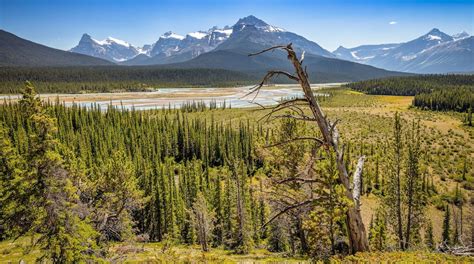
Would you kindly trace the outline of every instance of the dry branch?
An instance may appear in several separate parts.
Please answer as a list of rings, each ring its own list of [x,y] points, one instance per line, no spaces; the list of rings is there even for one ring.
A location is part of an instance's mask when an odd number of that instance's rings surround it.
[[[334,152],[336,156],[336,161],[339,178],[339,182],[345,187],[345,196],[350,200],[354,200],[350,186],[349,175],[343,159],[344,157],[344,147],[339,148],[339,134],[336,125],[337,122],[331,123],[324,114],[312,91],[308,78],[307,70],[301,66],[302,61],[297,58],[291,43],[286,46],[282,45],[271,47],[262,51],[248,55],[253,56],[278,49],[286,51],[287,55],[295,70],[295,75],[288,74],[287,77],[293,80],[297,80],[303,90],[307,105],[311,111],[313,117],[306,121],[315,121],[317,124],[322,135],[322,145],[327,146],[326,151],[331,155],[330,151]],[[360,212],[356,206],[350,206],[346,212],[346,220],[351,250],[352,253],[368,250],[368,242],[365,229]],[[268,80],[277,73],[268,72],[260,84],[256,86],[249,94],[259,91]],[[280,215],[300,205],[298,204],[289,207],[270,219],[270,222]],[[270,116],[279,110],[274,109],[271,113]],[[291,118],[295,118],[293,115]],[[307,203],[308,201],[302,202]]]
[[[306,140],[310,140],[315,141],[320,145],[324,144],[324,142],[320,139],[313,137],[298,137],[300,138],[295,138],[285,141],[279,142],[275,144],[265,146],[265,148],[269,148],[279,146],[293,142],[297,141]]]
[[[264,229],[267,225],[280,216],[294,209],[299,208],[303,206],[305,206],[317,201],[318,199],[316,198],[308,200],[289,206],[282,210],[278,213],[269,219],[261,228]]]

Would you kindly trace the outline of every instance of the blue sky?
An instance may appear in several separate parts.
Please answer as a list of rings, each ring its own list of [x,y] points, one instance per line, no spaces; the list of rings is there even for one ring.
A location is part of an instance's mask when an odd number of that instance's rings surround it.
[[[340,45],[351,47],[363,44],[372,44],[408,41],[423,34],[435,27],[451,35],[464,30],[471,34],[474,34],[474,1],[410,1],[406,0],[396,1],[368,1],[266,0],[212,1],[208,0],[194,1],[176,0],[172,1],[116,0],[0,0],[0,28],[27,39],[56,48],[68,49],[76,45],[83,33],[89,33],[93,38],[103,39],[109,36],[125,40],[137,46],[154,43],[162,33],[170,30],[183,35],[189,32],[207,29],[215,25],[219,26],[232,25],[240,18],[252,14],[271,24],[299,34],[318,43],[325,48],[332,51]]]

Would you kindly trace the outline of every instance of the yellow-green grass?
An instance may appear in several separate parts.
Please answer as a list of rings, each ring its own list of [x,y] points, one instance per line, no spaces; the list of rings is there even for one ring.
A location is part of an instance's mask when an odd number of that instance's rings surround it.
[[[235,254],[231,251],[218,248],[213,248],[208,252],[201,251],[200,247],[196,245],[177,245],[165,247],[163,243],[115,243],[110,246],[108,256],[102,260],[107,263],[295,263],[326,263],[322,260],[316,260],[300,257],[289,257],[282,253],[273,253],[263,249],[258,249],[254,250],[248,254]],[[358,253],[353,256],[334,256],[328,261],[331,263],[473,263],[474,257],[464,257],[438,253],[432,253],[424,251],[414,251],[402,252],[396,251],[394,252],[374,252]],[[22,259],[26,263],[35,263],[35,261],[40,255],[38,251],[34,250],[27,254],[22,254],[23,250],[20,245],[24,247],[28,245],[25,238],[15,242],[9,241],[0,242],[0,263],[19,263]]]
[[[310,263],[307,258],[299,257],[289,257],[282,253],[274,253],[264,249],[257,249],[253,250],[248,254],[236,254],[229,250],[225,250],[221,248],[213,248],[208,252],[203,252],[198,245],[179,245],[167,246],[163,243],[137,243],[123,242],[110,245],[107,256],[102,259],[107,263],[296,263]],[[25,250],[30,247],[29,239],[25,237],[15,241],[4,241],[0,242],[0,263],[18,263],[22,260],[26,263],[34,263],[41,255],[38,249],[27,251]]]
[[[374,252],[358,253],[353,256],[349,256],[342,258],[337,257],[333,257],[330,261],[332,263],[401,263],[454,263],[458,264],[465,263],[474,263],[474,257],[463,257],[446,254],[436,253],[430,253],[423,251],[412,251],[404,252],[396,251],[394,252]]]
[[[39,249],[30,249],[31,241],[26,237],[21,237],[15,241],[11,240],[4,241],[0,242],[0,263],[19,263],[20,260],[24,260],[27,263],[35,263],[35,260],[41,256]]]

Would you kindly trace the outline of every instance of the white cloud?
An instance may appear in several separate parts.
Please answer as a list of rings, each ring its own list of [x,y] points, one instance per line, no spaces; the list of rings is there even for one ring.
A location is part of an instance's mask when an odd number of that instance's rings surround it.
[[[398,23],[397,21],[391,21],[390,20],[389,25],[394,25]]]

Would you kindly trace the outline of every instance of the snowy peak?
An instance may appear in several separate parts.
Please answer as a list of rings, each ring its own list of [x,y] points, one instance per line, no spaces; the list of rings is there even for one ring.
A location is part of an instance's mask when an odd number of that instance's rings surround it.
[[[223,34],[227,36],[230,36],[231,35],[233,31],[232,27],[227,26],[222,29],[221,29],[214,27],[210,29],[211,34],[212,33],[216,33]]]
[[[106,45],[114,45],[114,44],[126,47],[130,47],[132,46],[128,43],[122,40],[111,37],[108,37],[108,38],[102,41],[98,41],[99,44]]]
[[[81,36],[80,43],[82,42],[85,43],[94,43],[98,45],[118,45],[126,47],[130,47],[131,45],[125,41],[111,37],[109,37],[103,40],[97,40],[92,38],[89,34],[85,33]]]
[[[232,33],[232,29],[228,26],[221,28],[215,26],[206,31],[201,30],[199,31],[187,33],[186,36],[179,35],[170,31],[169,31],[162,35],[154,45],[149,54],[151,57],[158,56],[161,58],[167,58],[172,56],[179,55],[180,57],[189,59],[197,56],[201,54],[212,50],[224,41],[227,40]]]
[[[111,37],[109,37],[103,40],[97,40],[93,38],[88,34],[84,33],[79,42],[80,43],[69,51],[73,52],[83,54],[100,58],[108,60],[114,62],[119,62],[127,60],[134,57],[140,53],[139,50],[128,43],[122,40]]]
[[[452,35],[453,39],[457,40],[466,38],[470,36],[466,31],[462,31],[462,32]]]
[[[81,38],[80,41],[81,42],[88,42],[92,41],[92,37],[86,33],[84,33]]]
[[[259,19],[252,15],[249,15],[249,16],[239,19],[235,25],[244,25],[242,24],[248,25],[252,25],[256,27],[265,27],[270,25],[267,23],[260,19]]]
[[[196,31],[198,32],[192,32],[187,34],[187,36],[197,39],[202,39],[208,36],[209,35],[208,32],[200,31]]]
[[[439,29],[435,28],[434,27],[431,31],[421,37],[423,40],[430,41],[435,41],[439,43],[453,40],[453,37],[450,36],[445,33],[441,32]]]
[[[472,42],[466,32],[462,32],[451,36],[441,31],[437,28],[434,28],[427,33],[413,40],[404,43],[396,44],[368,45],[347,49],[340,47],[332,53],[342,59],[368,64],[373,66],[390,70],[421,73],[436,73],[472,71],[474,66],[472,62],[473,53]]]
[[[165,32],[161,37],[160,35],[160,38],[167,39],[171,38],[172,39],[183,40],[185,37],[182,36],[174,33],[171,31],[167,31],[169,32]]]
[[[259,19],[252,15],[245,17],[238,20],[234,27],[237,31],[240,31],[244,29],[248,26],[252,26],[256,28],[265,32],[285,32],[285,30],[281,28],[270,25],[263,21],[263,20]]]

